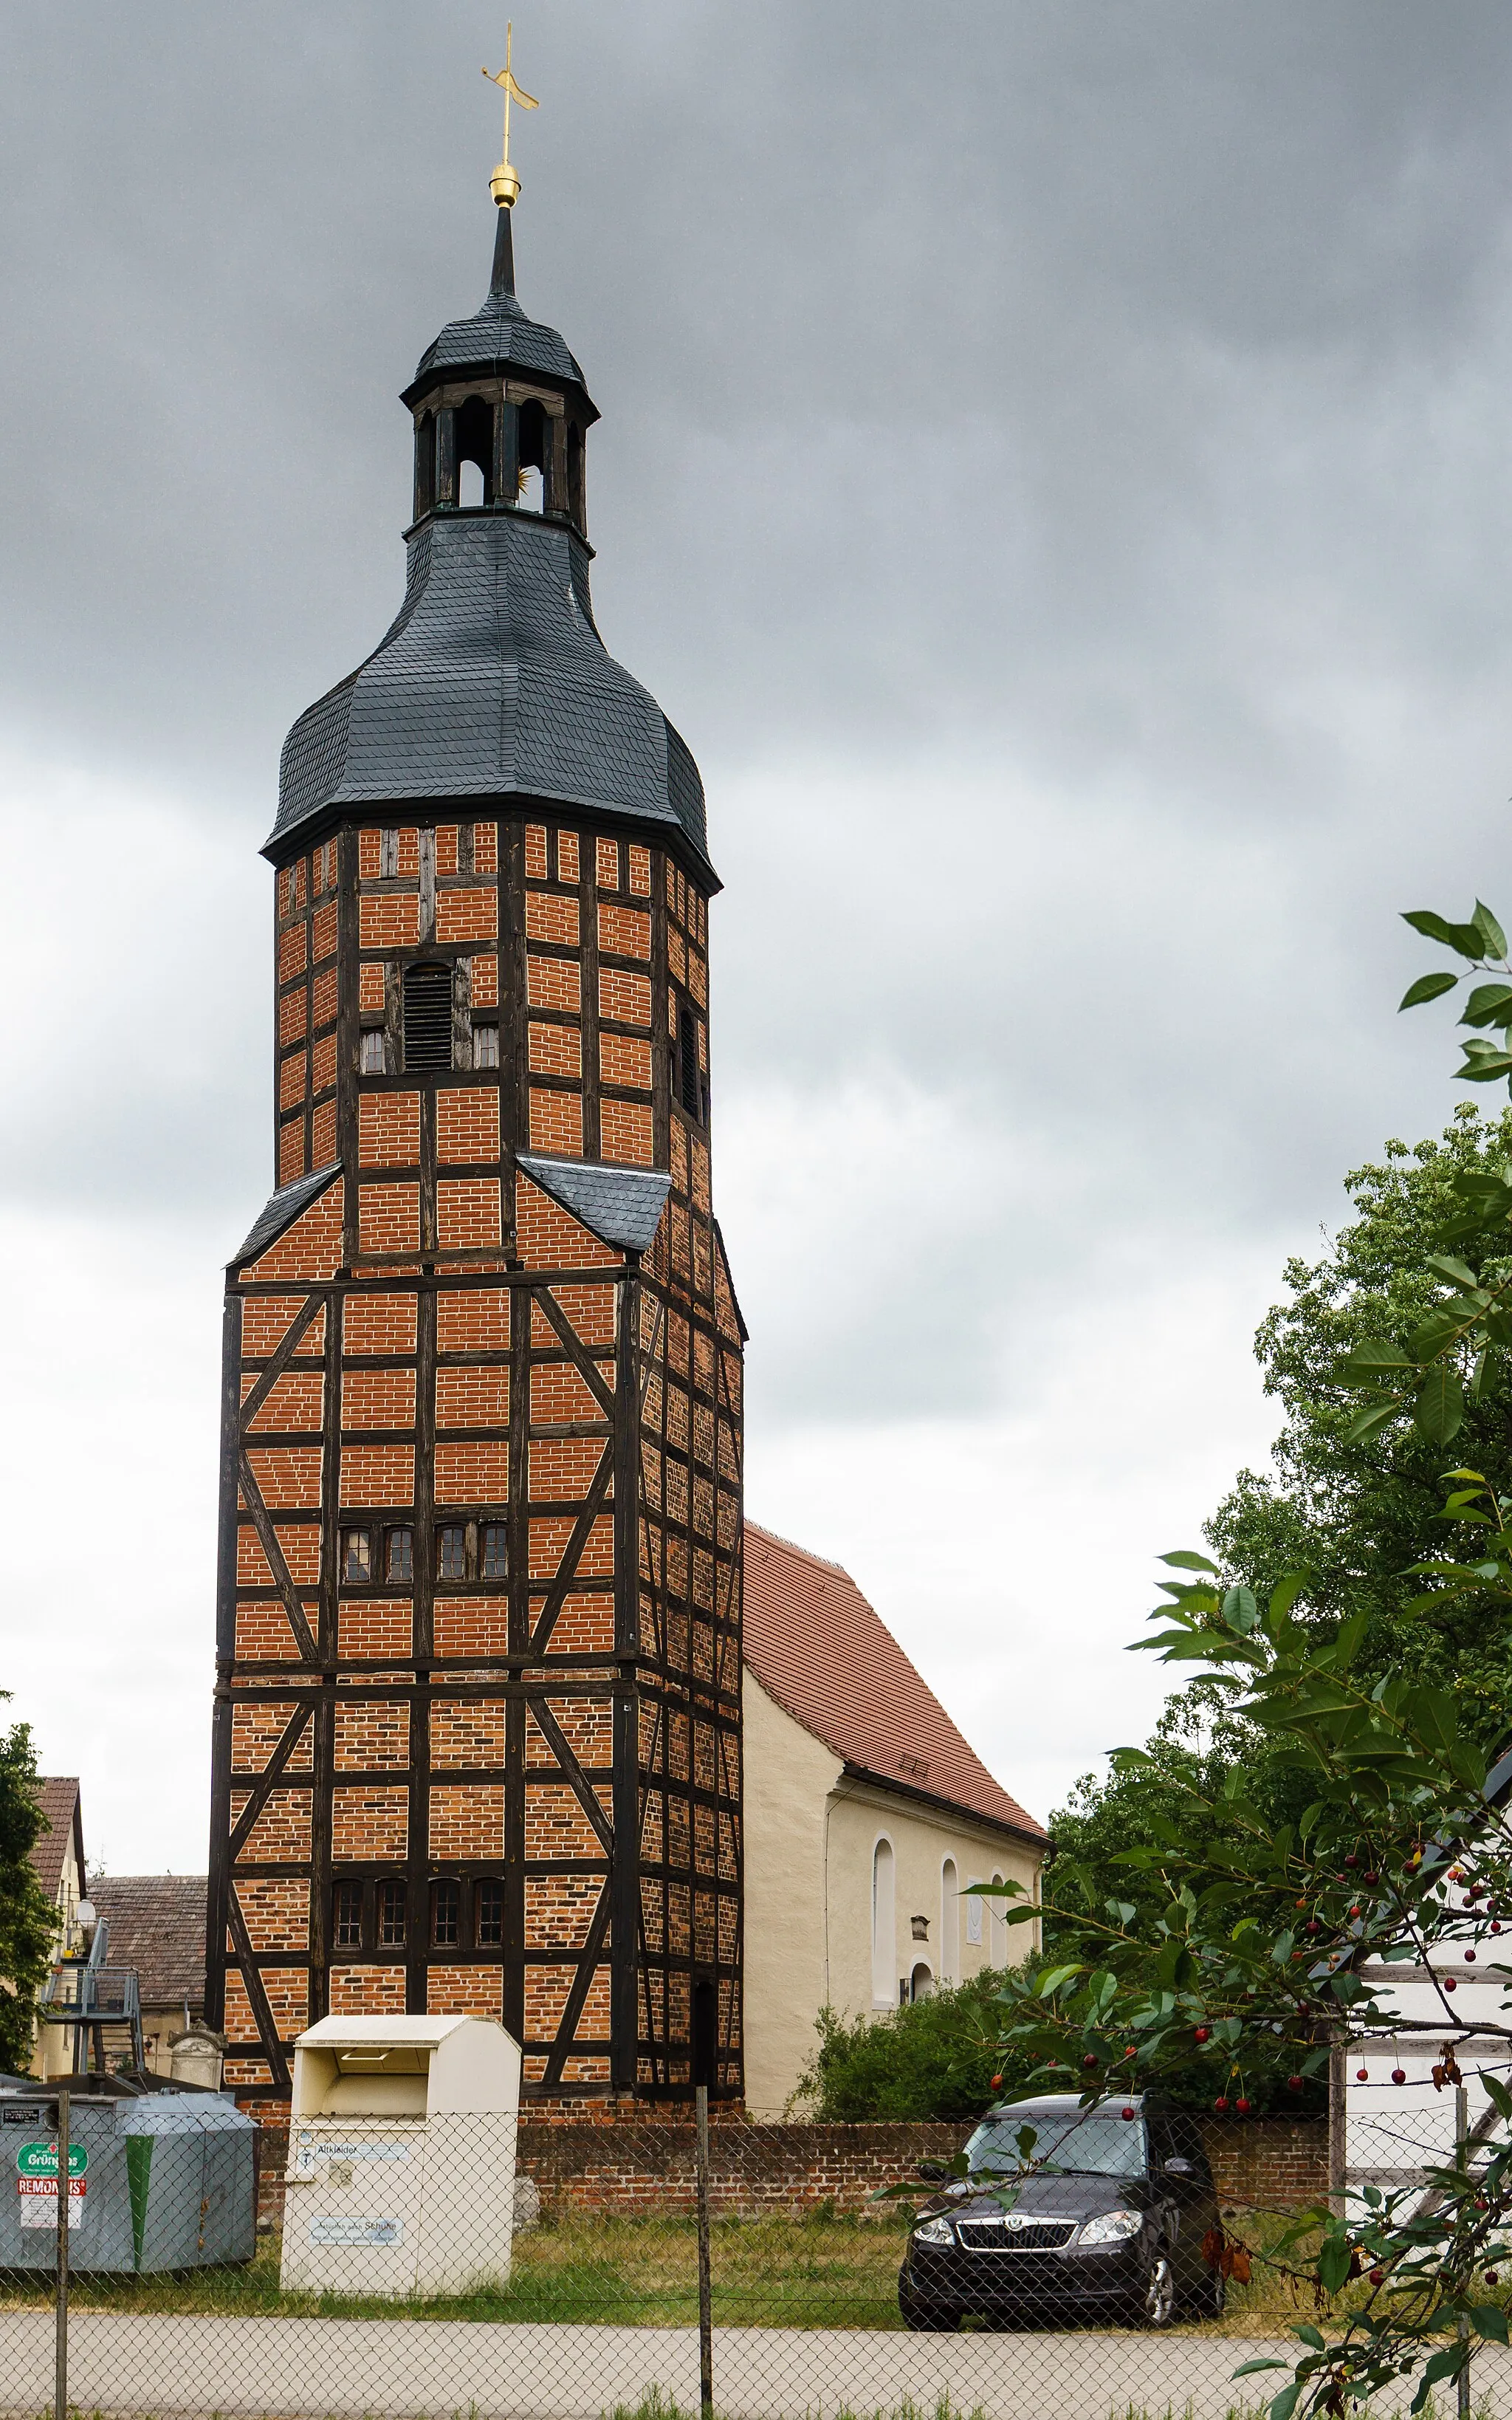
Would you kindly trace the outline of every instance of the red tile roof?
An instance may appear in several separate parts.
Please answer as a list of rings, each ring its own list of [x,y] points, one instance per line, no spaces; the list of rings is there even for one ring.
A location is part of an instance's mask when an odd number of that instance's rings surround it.
[[[50,1899],[56,1899],[71,1835],[79,1862],[81,1885],[84,1882],[79,1778],[72,1776],[39,1776],[37,1793],[46,1823],[29,1854],[39,1882]]]
[[[1036,1839],[1046,1838],[1041,1826],[994,1779],[847,1572],[748,1522],[745,1526],[744,1656],[757,1682],[789,1714],[852,1768],[887,1786],[927,1797]]]

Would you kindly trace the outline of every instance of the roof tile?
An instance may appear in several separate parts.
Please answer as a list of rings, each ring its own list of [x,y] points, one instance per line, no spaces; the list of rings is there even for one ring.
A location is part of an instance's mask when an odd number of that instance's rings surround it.
[[[745,1528],[744,1658],[762,1687],[797,1722],[850,1765],[887,1786],[917,1792],[1034,1838],[1045,1838],[1043,1828],[995,1781],[846,1571],[747,1521]]]

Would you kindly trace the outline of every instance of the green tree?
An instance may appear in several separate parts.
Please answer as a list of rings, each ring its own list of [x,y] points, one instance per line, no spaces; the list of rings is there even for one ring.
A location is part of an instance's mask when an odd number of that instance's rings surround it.
[[[53,1957],[56,1934],[56,1914],[38,1880],[29,1854],[45,1827],[39,1796],[36,1760],[29,1727],[19,1723],[0,1734],[0,2071],[24,2071],[32,2050],[34,2000]]]
[[[1168,1664],[1196,1667],[1215,1739],[1253,1740],[1260,1756],[1184,1780],[1165,1765],[1159,1778],[1187,1802],[1186,1823],[1149,1813],[1153,1842],[1119,1851],[1111,1863],[1164,1892],[1158,1913],[1119,1892],[1099,1899],[1095,1873],[1057,1858],[1044,1896],[1076,1949],[1029,1984],[1008,1970],[1002,1991],[1004,2057],[1038,2056],[1028,2086],[1077,2081],[1088,2102],[1208,2068],[1219,2106],[1251,2107],[1253,2077],[1298,2087],[1347,2044],[1405,2040],[1437,2050],[1434,2084],[1458,2081],[1455,2046],[1471,2033],[1512,2045],[1512,2024],[1457,2010],[1457,1962],[1476,1958],[1512,2003],[1512,1972],[1497,1938],[1512,1916],[1512,1759],[1489,1768],[1486,1744],[1498,1728],[1484,1678],[1504,1670],[1512,1627],[1512,1517],[1504,1423],[1489,1422],[1512,1352],[1512,1159],[1477,1152],[1449,1174],[1437,1230],[1414,1268],[1408,1239],[1368,1316],[1348,1291],[1331,1360],[1307,1371],[1308,1402],[1343,1390],[1308,1535],[1341,1541],[1362,1493],[1350,1456],[1370,1447],[1400,1488],[1426,1447],[1449,1492],[1428,1521],[1433,1544],[1404,1569],[1362,1553],[1281,1573],[1268,1597],[1191,1549],[1168,1553],[1159,1635],[1145,1642]],[[1512,2086],[1480,2065],[1493,2120],[1466,2153],[1401,2192],[1366,2184],[1340,2210],[1310,2214],[1269,2257],[1292,2256],[1320,2299],[1269,2419],[1353,2411],[1410,2378],[1419,2413],[1439,2382],[1462,2378],[1474,2337],[1507,2344],[1507,2313],[1485,2295],[1512,2259]],[[1512,965],[1499,923],[1480,903],[1463,925],[1417,910],[1408,920],[1490,979],[1470,991],[1463,1077],[1512,1080]],[[1438,1683],[1396,1655],[1373,1679],[1366,1657],[1458,1637],[1466,1662]],[[1296,1821],[1278,1823],[1252,1789],[1254,1776],[1282,1772],[1304,1781],[1308,1802]],[[1405,2015],[1390,1986],[1399,1962],[1432,1992],[1431,2015]],[[1465,1463],[1442,1470],[1483,1421],[1493,1480]],[[1411,1541],[1415,1521],[1393,1529],[1393,1486],[1373,1486],[1378,1535]],[[1402,1006],[1440,996],[1459,979],[1439,971],[1413,984]],[[1032,2124],[1018,2133],[1019,2170],[1037,2165]],[[1241,2365],[1237,2377],[1289,2366],[1268,2355]],[[1120,1772],[1149,1771],[1154,1760],[1126,1749]],[[1306,2250],[1306,2227],[1321,2221],[1321,2248]],[[1009,1922],[1033,1922],[1035,1909],[1009,1907]]]
[[[1310,1581],[1300,1617],[1326,1637],[1349,1608],[1368,1617],[1354,1668],[1371,1682],[1388,1672],[1403,1672],[1453,1692],[1468,1732],[1488,1749],[1502,1737],[1509,1683],[1507,1641],[1489,1596],[1473,1590],[1407,1615],[1402,1573],[1440,1549],[1443,1450],[1401,1419],[1363,1439],[1352,1437],[1360,1392],[1338,1376],[1341,1357],[1373,1338],[1401,1350],[1444,1289],[1433,1254],[1467,1181],[1486,1182],[1512,1154],[1512,1111],[1486,1120],[1465,1106],[1439,1140],[1386,1143],[1382,1161],[1352,1171],[1345,1183],[1356,1214],[1315,1260],[1287,1263],[1284,1297],[1262,1321],[1255,1344],[1266,1388],[1285,1412],[1267,1472],[1242,1471],[1205,1529],[1208,1543],[1231,1578],[1265,1598],[1286,1570],[1305,1568]],[[1053,1853],[1096,1874],[1100,1898],[1115,1889],[1148,1911],[1161,1886],[1114,1864],[1125,1848],[1154,1845],[1158,1825],[1180,1823],[1204,1839],[1223,1835],[1223,1779],[1237,1763],[1247,1769],[1249,1797],[1277,1824],[1297,1819],[1306,1803],[1304,1780],[1206,1677],[1175,1693],[1140,1758],[1117,1757],[1106,1777],[1084,1776],[1049,1823]],[[1478,1395],[1466,1400],[1455,1450],[1478,1469],[1506,1467],[1512,1444],[1512,1357],[1487,1366]],[[1506,1236],[1493,1231],[1461,1246],[1465,1264],[1480,1280],[1497,1283],[1507,1275]],[[1046,1918],[1046,1949],[1072,1951],[1076,1932],[1064,1919]],[[1195,1786],[1219,1811],[1206,1828],[1191,1796]]]

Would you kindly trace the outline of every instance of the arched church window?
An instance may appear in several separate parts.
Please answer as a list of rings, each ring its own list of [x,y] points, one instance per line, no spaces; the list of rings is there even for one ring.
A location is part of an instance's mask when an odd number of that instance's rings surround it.
[[[453,1063],[452,1005],[452,970],[448,963],[418,962],[406,968],[403,978],[404,1053],[407,1073],[450,1069]]]
[[[941,1979],[949,1983],[958,1982],[960,1975],[959,1937],[960,1922],[958,1869],[953,1858],[947,1857],[942,1863],[941,1883],[940,1935]]]
[[[873,2005],[880,2007],[892,2006],[896,1985],[896,1932],[894,1853],[890,1842],[881,1838],[874,1844],[872,1883],[872,1948]]]
[[[360,1071],[364,1076],[381,1075],[386,1072],[384,1034],[380,1029],[367,1029],[362,1032],[360,1044]]]
[[[464,459],[459,466],[458,480],[458,504],[464,508],[481,508],[486,501],[484,473],[481,466],[470,459]]]

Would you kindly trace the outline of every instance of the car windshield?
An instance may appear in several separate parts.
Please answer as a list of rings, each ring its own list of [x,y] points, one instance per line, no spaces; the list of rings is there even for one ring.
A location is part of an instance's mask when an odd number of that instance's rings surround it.
[[[997,2168],[1017,2174],[1021,2157],[1018,2136],[1025,2128],[1033,2128],[1035,2138],[1027,2156],[1035,2165],[1047,2164],[1059,2171],[1129,2178],[1144,2173],[1146,2163],[1145,2131],[1142,2122],[1095,2111],[1047,2111],[1028,2107],[992,2118],[975,2129],[964,2149],[971,2174]]]

